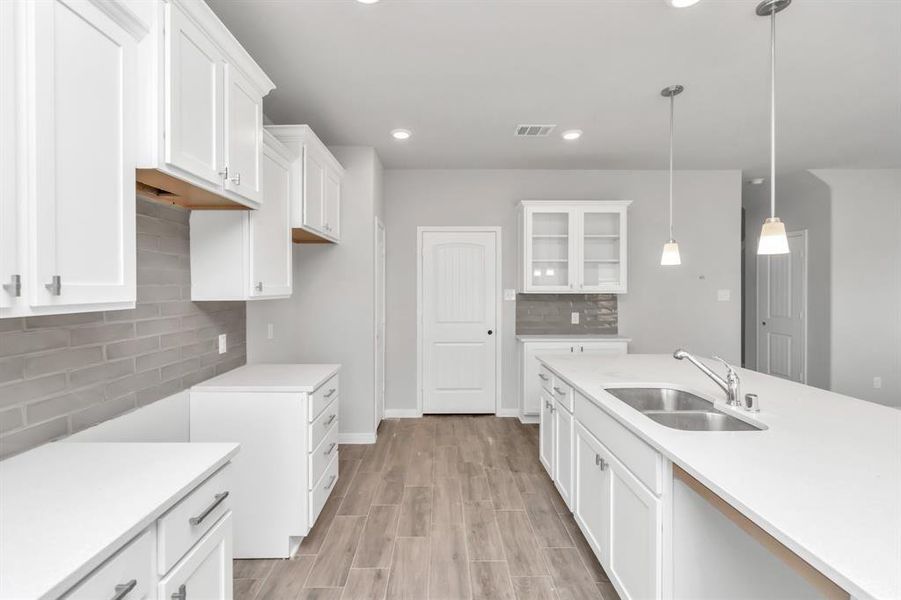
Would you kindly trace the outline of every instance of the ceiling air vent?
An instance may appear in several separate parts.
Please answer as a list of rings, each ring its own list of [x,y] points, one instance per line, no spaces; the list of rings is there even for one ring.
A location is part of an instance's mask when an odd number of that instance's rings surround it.
[[[515,136],[520,137],[547,137],[556,126],[557,125],[549,124],[521,124],[516,127]]]

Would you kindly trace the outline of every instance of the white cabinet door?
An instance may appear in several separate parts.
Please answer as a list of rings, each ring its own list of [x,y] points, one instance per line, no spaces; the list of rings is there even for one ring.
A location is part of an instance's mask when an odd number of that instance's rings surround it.
[[[25,4],[29,13],[27,39],[29,54],[26,67],[29,90],[28,120],[34,128],[33,163],[29,165],[28,176],[33,185],[31,236],[29,240],[30,270],[29,296],[32,306],[70,306],[135,301],[135,75],[136,41],[93,3],[57,0]]]
[[[176,3],[166,3],[167,21],[166,30],[165,89],[165,162],[214,186],[221,186],[225,166],[223,136],[223,56],[210,39],[179,8]]]
[[[590,433],[577,423],[575,427],[575,463],[574,467],[575,479],[574,489],[575,497],[573,504],[574,517],[599,560],[605,566],[609,564],[610,548],[610,530],[611,510],[609,454]]]
[[[565,206],[558,208],[527,208],[525,214],[524,250],[525,292],[550,292],[571,291],[575,282],[574,275],[570,267],[574,252],[573,219],[571,210]]]
[[[304,178],[303,197],[303,225],[316,231],[324,232],[325,216],[325,190],[326,168],[324,163],[314,150],[306,145],[303,155],[303,174]]]
[[[21,301],[21,291],[22,271],[19,258],[18,216],[21,198],[17,185],[17,174],[19,155],[16,148],[18,140],[16,129],[18,120],[15,89],[17,89],[15,73],[17,54],[15,48],[16,32],[14,26],[17,6],[13,1],[0,2],[0,285],[0,308],[8,308]]]
[[[612,507],[610,530],[610,559],[605,566],[612,581],[624,599],[660,598],[661,592],[662,535],[662,516],[661,501],[645,487],[618,461],[611,461],[610,474],[610,495]]]
[[[340,181],[341,177],[338,173],[331,169],[327,169],[325,173],[324,186],[324,229],[329,236],[336,239],[340,238],[340,191],[341,185]]]
[[[578,240],[576,244],[578,265],[576,271],[577,287],[580,291],[589,292],[626,293],[627,244],[626,235],[626,206],[605,207],[595,208],[582,207],[574,211]]]
[[[548,356],[558,354],[572,354],[574,348],[572,344],[564,342],[522,342],[522,383],[521,395],[523,404],[521,412],[525,415],[538,415],[540,410],[542,393],[542,383],[539,377],[539,363],[536,357],[540,355]]]
[[[554,413],[555,431],[555,458],[554,481],[556,486],[567,506],[572,509],[573,459],[573,416],[560,401],[556,401]]]
[[[159,584],[159,598],[166,600],[177,598],[185,600],[197,599],[210,600],[231,600],[233,595],[232,574],[232,514],[230,510],[210,531],[204,538],[199,541]]]
[[[263,204],[261,209],[250,212],[251,228],[251,284],[250,296],[255,297],[285,296],[292,294],[292,249],[290,219],[291,165],[274,151],[264,146],[263,161]]]
[[[555,410],[554,401],[547,393],[541,392],[541,408],[539,426],[539,455],[540,461],[552,479],[554,478],[554,461],[555,439],[554,412]]]
[[[262,114],[262,99],[236,67],[226,64],[225,69],[225,98],[225,163],[228,171],[225,183],[226,189],[252,201],[259,202],[262,196],[261,188]]]

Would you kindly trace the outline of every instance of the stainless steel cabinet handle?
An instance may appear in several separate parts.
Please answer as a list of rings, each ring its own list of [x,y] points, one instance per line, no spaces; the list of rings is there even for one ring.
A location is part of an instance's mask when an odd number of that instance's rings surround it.
[[[334,443],[331,443],[328,449],[323,454],[326,456],[330,455],[332,451],[333,451],[337,444],[333,442]]]
[[[548,381],[549,379],[549,377],[542,373],[539,373],[539,378],[544,381]]]
[[[331,488],[337,478],[337,475],[332,475],[330,479],[328,484],[324,486],[324,489],[327,490]]]
[[[336,388],[331,388],[328,392],[323,395],[324,398],[328,398],[332,396],[336,391]]]
[[[241,177],[240,173],[236,173],[232,178],[231,176],[231,181],[236,185],[240,185],[241,183]]]
[[[45,288],[50,291],[51,295],[57,296],[61,296],[61,277],[58,275],[53,275],[50,283],[45,284]]]
[[[596,465],[600,467],[601,470],[605,470],[608,464],[600,455],[596,454]]]
[[[580,352],[584,352],[584,346],[580,346]]]
[[[558,395],[562,395],[561,396],[566,394],[566,392],[555,386],[553,389]]]
[[[213,511],[229,496],[229,492],[226,491],[221,493],[215,494],[213,503],[208,506],[203,512],[196,516],[189,519],[189,523],[193,526],[196,526],[202,523],[209,514]]]
[[[261,281],[259,282],[257,282],[257,284],[255,286],[256,291],[261,292],[263,291],[263,282]]]
[[[172,600],[187,600],[186,585],[182,583],[179,587],[177,592],[171,595]]]
[[[338,416],[335,414],[331,414],[329,419],[325,422],[323,424],[324,426],[328,426],[332,424],[336,418]]]
[[[16,297],[21,297],[21,276],[18,274],[13,274],[10,278],[10,282],[3,285],[3,289],[8,292],[11,296]]]
[[[115,594],[112,596],[111,600],[123,600],[137,585],[137,579],[132,579],[124,584],[119,584],[114,587]]]
[[[218,171],[218,175],[224,179],[227,179],[229,170],[227,165],[222,168],[222,169]]]

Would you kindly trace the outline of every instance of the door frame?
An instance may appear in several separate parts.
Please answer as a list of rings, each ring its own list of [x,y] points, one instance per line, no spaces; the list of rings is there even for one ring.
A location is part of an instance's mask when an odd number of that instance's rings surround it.
[[[416,281],[417,304],[416,317],[417,350],[416,355],[416,412],[418,417],[423,417],[422,362],[423,339],[422,310],[422,296],[423,238],[425,233],[470,232],[483,232],[494,233],[496,237],[496,268],[495,333],[497,338],[495,357],[495,375],[496,387],[494,412],[496,416],[500,409],[502,394],[502,316],[503,299],[502,280],[502,227],[498,226],[417,226]]]
[[[802,315],[803,359],[801,383],[807,385],[808,375],[808,323],[809,319],[808,296],[808,262],[809,258],[808,247],[808,229],[786,232],[786,237],[799,236],[802,240],[802,265],[803,269],[802,290],[803,299],[802,306]],[[769,373],[762,370],[762,365],[760,364],[762,333],[759,296],[761,275],[760,262],[761,255],[757,255],[757,259],[755,279],[755,310],[756,354],[755,358],[756,370],[769,375]]]
[[[380,319],[386,322],[386,296],[387,262],[386,258],[387,242],[385,225],[377,215],[374,219],[374,257],[373,262],[375,279],[373,289],[374,302],[373,303],[374,323],[377,331]],[[384,329],[380,343],[377,333],[373,336],[374,350],[374,378],[373,382],[376,395],[374,405],[374,432],[377,432],[380,423],[385,416],[386,364],[386,344],[385,335],[388,328]],[[380,267],[383,275],[381,294],[381,311],[379,311],[380,304],[378,279]],[[382,351],[382,368],[381,389],[379,389],[379,351]],[[384,247],[379,246],[379,236],[381,232]]]

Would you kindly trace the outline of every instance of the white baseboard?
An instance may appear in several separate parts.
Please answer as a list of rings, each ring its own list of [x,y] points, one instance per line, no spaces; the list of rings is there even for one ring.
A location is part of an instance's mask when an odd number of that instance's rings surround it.
[[[524,424],[538,424],[540,420],[539,415],[520,415],[519,420]]]
[[[520,413],[518,408],[498,408],[496,412],[496,416],[501,417],[518,417]]]
[[[417,409],[386,409],[385,410],[384,418],[388,419],[411,418],[419,418],[422,416]]]
[[[372,444],[376,443],[376,433],[339,433],[339,444]]]

